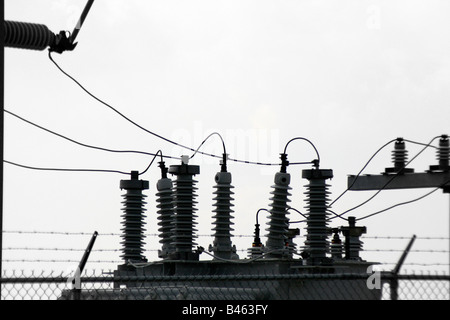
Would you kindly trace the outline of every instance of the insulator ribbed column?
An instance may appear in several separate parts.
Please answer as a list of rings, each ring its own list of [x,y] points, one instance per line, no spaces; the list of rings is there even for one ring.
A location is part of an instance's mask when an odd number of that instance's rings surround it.
[[[439,142],[439,147],[437,151],[437,158],[439,162],[439,169],[444,171],[448,171],[450,168],[450,142],[447,135],[442,135],[442,136]]]
[[[408,152],[406,149],[405,143],[403,139],[404,138],[397,138],[397,139],[394,145],[394,149],[392,152],[392,159],[394,166],[394,167],[385,169],[385,173],[410,173],[414,172],[414,170],[410,168],[406,168],[407,161],[408,157]]]
[[[121,216],[123,219],[122,237],[123,241],[121,242],[122,248],[122,253],[121,258],[123,258],[125,262],[143,262],[147,261],[143,255],[144,248],[143,247],[145,243],[143,241],[145,236],[144,221],[145,217],[144,213],[146,209],[144,207],[146,203],[144,200],[146,196],[141,192],[149,187],[148,181],[138,179],[138,171],[131,171],[131,180],[120,180],[120,188],[128,191],[123,195],[124,201],[122,202],[125,206],[121,210],[125,213]]]
[[[170,256],[171,259],[178,260],[198,260],[198,253],[193,252],[193,246],[195,245],[196,231],[195,227],[197,223],[195,220],[198,216],[194,214],[197,211],[195,198],[197,197],[195,184],[198,182],[193,179],[194,174],[195,175],[200,173],[199,166],[183,164],[179,165],[170,166],[169,172],[177,177],[175,182],[173,191],[174,201],[174,212],[172,226],[172,244],[176,250]]]
[[[271,187],[274,189],[271,193],[273,196],[269,199],[272,201],[269,206],[271,207],[269,220],[267,224],[270,227],[265,230],[268,231],[266,245],[267,252],[267,257],[272,258],[279,258],[283,256],[289,255],[289,249],[287,245],[289,221],[287,217],[288,202],[290,202],[289,196],[290,196],[289,190],[291,189],[290,185],[290,173],[279,172],[275,174],[274,182],[275,184]]]
[[[336,230],[335,229],[333,237],[331,241],[331,255],[334,260],[341,260],[342,258],[343,250],[343,246],[342,241],[339,236],[338,230]]]
[[[329,234],[329,229],[327,226],[327,222],[328,194],[330,193],[328,190],[329,185],[325,183],[326,179],[329,179],[333,177],[332,170],[316,169],[311,169],[309,170],[303,170],[302,177],[309,180],[309,184],[305,186],[307,189],[305,202],[307,203],[307,231],[305,245],[304,249],[308,256],[307,260],[308,264],[321,264],[327,260],[326,255],[329,251],[329,243],[327,239]]]
[[[41,24],[20,22],[12,21],[4,21],[5,31],[5,47],[6,47],[35,50],[44,50],[53,44],[55,40],[55,34],[48,29],[47,26]]]
[[[158,256],[164,259],[168,258],[170,253],[174,252],[174,248],[172,244],[172,227],[174,211],[173,185],[172,180],[166,177],[167,178],[161,178],[157,183],[157,188],[156,199],[158,211],[157,211],[159,223],[157,224],[161,227],[157,230],[159,231],[160,243],[162,244],[162,248],[158,252]]]
[[[234,212],[231,208],[235,205],[231,204],[233,200],[232,195],[234,194],[231,189],[235,187],[231,186],[232,178],[231,173],[227,172],[218,172],[215,176],[216,185],[213,187],[217,190],[213,194],[217,196],[212,199],[216,202],[212,205],[216,208],[212,211],[215,212],[213,224],[214,238],[213,245],[210,244],[209,251],[213,251],[214,255],[218,258],[225,259],[237,259],[239,258],[236,252],[236,247],[232,245],[231,237],[232,237],[231,232],[235,230],[230,227],[234,224],[231,220],[233,219],[232,213]]]
[[[348,226],[341,227],[340,229],[342,233],[345,237],[344,250],[345,248],[345,260],[355,260],[360,261],[361,259],[359,255],[360,251],[362,251],[362,247],[363,243],[360,239],[362,234],[366,233],[366,227],[362,226],[356,226],[356,221],[355,217],[348,217]]]

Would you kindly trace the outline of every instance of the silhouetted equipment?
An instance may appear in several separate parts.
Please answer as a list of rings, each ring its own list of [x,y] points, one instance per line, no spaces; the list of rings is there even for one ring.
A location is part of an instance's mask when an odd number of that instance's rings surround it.
[[[235,188],[231,185],[232,179],[231,173],[226,171],[225,158],[222,161],[221,171],[215,174],[215,179],[216,185],[213,187],[217,190],[213,193],[215,196],[213,206],[216,208],[212,211],[216,214],[213,216],[214,234],[213,233],[214,238],[213,245],[210,245],[209,250],[213,252],[215,258],[226,259],[237,259],[239,258],[236,252],[236,247],[232,245],[231,237],[233,229],[230,227],[233,225],[232,218],[233,208],[232,199],[233,191],[230,189]]]
[[[48,47],[50,51],[60,53],[73,50],[77,44],[75,41],[80,29],[84,22],[94,1],[95,0],[89,0],[86,5],[76,26],[69,37],[67,31],[61,31],[57,34],[56,34],[49,30],[48,27],[42,24],[24,22],[12,21],[4,21],[5,31],[5,47],[24,49],[43,51]]]
[[[326,256],[329,251],[329,242],[327,239],[330,234],[330,230],[327,226],[328,206],[329,199],[328,198],[329,191],[328,190],[329,185],[326,184],[326,180],[333,178],[333,173],[331,169],[310,169],[302,171],[302,177],[310,181],[307,186],[306,199],[307,206],[308,211],[307,216],[306,238],[304,250],[308,256],[307,260],[308,264],[317,265],[329,263],[329,258]]]
[[[275,258],[288,257],[290,254],[289,249],[287,245],[288,237],[289,219],[287,218],[288,210],[288,202],[290,202],[289,196],[290,196],[289,190],[293,188],[289,187],[290,181],[290,174],[286,172],[287,162],[287,158],[285,154],[281,154],[282,166],[280,172],[276,173],[274,179],[274,185],[272,185],[273,190],[270,194],[274,195],[269,199],[272,201],[270,204],[271,209],[269,210],[270,214],[267,231],[269,232],[267,235],[266,248],[268,253],[268,257]]]
[[[430,166],[430,170],[425,172],[415,172],[411,169],[405,168],[407,152],[402,138],[398,138],[393,152],[394,168],[387,168],[383,174],[377,175],[372,174],[359,176],[349,175],[348,180],[349,190],[359,191],[360,190],[382,190],[397,189],[420,188],[442,188],[444,192],[450,193],[450,169],[449,165],[450,153],[449,140],[447,135],[442,135],[439,144],[437,151],[438,164]]]
[[[144,226],[145,224],[144,219],[147,217],[143,214],[145,211],[145,204],[144,200],[146,196],[142,191],[149,188],[149,182],[144,180],[138,180],[138,171],[131,171],[131,180],[120,180],[120,188],[128,191],[123,196],[125,200],[122,202],[124,205],[123,209],[124,214],[122,215],[123,221],[122,223],[124,227],[122,235],[123,241],[121,242],[122,246],[122,257],[125,262],[139,263],[147,261],[143,254],[144,250]]]
[[[173,195],[174,197],[174,212],[172,234],[172,241],[175,251],[170,255],[170,259],[181,260],[198,260],[199,256],[198,252],[194,250],[196,235],[196,231],[195,227],[197,223],[195,213],[198,209],[195,207],[197,203],[195,200],[197,196],[195,184],[198,182],[192,178],[200,172],[200,167],[195,165],[188,165],[188,157],[183,157],[182,165],[173,165],[169,167],[169,173],[175,176]]]
[[[172,223],[174,218],[173,187],[173,183],[171,179],[167,177],[168,168],[166,167],[164,162],[160,162],[161,174],[161,179],[157,183],[157,191],[156,197],[158,211],[159,229],[161,241],[159,241],[162,245],[161,251],[159,249],[158,255],[160,258],[167,259],[172,252],[174,252],[174,247],[172,241]]]
[[[359,239],[363,234],[367,232],[366,227],[362,226],[356,226],[356,221],[355,217],[348,217],[348,226],[343,226],[339,228],[345,238],[344,246],[345,254],[345,260],[359,260],[361,259],[359,255],[360,251],[362,251],[362,246],[363,242]]]

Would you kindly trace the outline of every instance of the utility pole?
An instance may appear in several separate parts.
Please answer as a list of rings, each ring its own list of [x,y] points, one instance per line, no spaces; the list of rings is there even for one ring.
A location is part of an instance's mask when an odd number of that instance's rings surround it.
[[[0,0],[0,53],[1,75],[0,96],[2,108],[0,112],[0,133],[1,137],[0,142],[0,150],[2,161],[0,165],[0,224],[0,280],[2,276],[2,270],[3,234],[3,175],[4,143],[4,84],[4,41],[5,37],[4,22],[4,0]]]

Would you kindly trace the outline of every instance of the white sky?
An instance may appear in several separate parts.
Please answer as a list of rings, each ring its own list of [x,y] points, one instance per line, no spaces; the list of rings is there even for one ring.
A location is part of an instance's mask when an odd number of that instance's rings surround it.
[[[331,188],[333,200],[347,187],[347,174],[356,174],[375,151],[388,141],[398,137],[427,143],[435,136],[450,133],[450,26],[448,1],[241,1],[189,1],[97,0],[80,32],[76,51],[53,55],[58,64],[92,92],[143,126],[159,134],[196,148],[213,130],[222,134],[231,157],[253,161],[276,162],[287,141],[298,135],[310,139],[321,153],[321,168],[334,170]],[[50,129],[85,143],[115,149],[135,149],[177,156],[192,153],[173,146],[139,130],[87,95],[53,66],[45,52],[5,49],[5,108]],[[120,233],[121,195],[118,182],[126,176],[103,173],[71,173],[31,171],[4,164],[4,230]],[[125,171],[143,170],[151,159],[145,156],[112,154],[83,148],[39,130],[5,114],[5,159],[27,165],[44,167],[112,169]],[[449,196],[438,191],[427,198],[362,221],[369,231],[366,236],[447,237],[441,241],[417,240],[415,249],[442,250],[448,253],[412,253],[408,262],[449,264]],[[279,168],[229,163],[235,189],[235,235],[252,235],[256,210],[268,207],[273,176]],[[5,20],[43,23],[53,31],[72,30],[86,2],[79,0],[5,0]],[[220,168],[217,160],[198,155],[190,163],[200,165],[198,219],[199,235],[211,234],[212,198],[214,175]],[[5,233],[3,247],[85,248],[90,237]],[[413,199],[430,190],[385,191],[351,215],[360,217],[397,203]],[[81,259],[82,252],[5,250],[3,259]],[[149,180],[147,232],[157,233],[154,197],[159,170],[155,164],[143,178]],[[292,206],[304,211],[304,191],[300,165],[287,169],[292,176]],[[311,161],[315,156],[313,149],[303,141],[294,141],[288,148],[289,161]],[[366,250],[405,249],[408,239],[390,240],[363,239]],[[373,192],[349,192],[332,208],[336,213],[351,208],[369,197]],[[377,174],[391,166],[391,146],[379,154],[364,173]],[[4,269],[64,269],[68,264],[39,264],[4,262]],[[435,151],[429,148],[411,165],[419,173],[436,163]],[[401,253],[368,251],[361,254],[366,260],[395,262]],[[98,237],[96,248],[119,249],[119,237]],[[202,151],[221,154],[221,145],[216,136],[203,146]],[[119,260],[119,253],[93,252],[91,260]],[[252,238],[238,237],[232,240],[240,250],[250,247]],[[150,250],[161,248],[156,237],[149,237],[145,248]],[[207,248],[213,239],[201,236],[197,243]],[[407,144],[411,157],[421,150],[420,146]],[[115,268],[114,264],[89,264],[88,268]],[[442,270],[448,273],[448,266],[428,266],[426,270]],[[341,220],[333,220],[330,226],[347,224]],[[157,259],[154,251],[145,254],[150,260]],[[267,219],[262,216],[260,220],[264,230]],[[292,213],[290,220],[302,218]]]

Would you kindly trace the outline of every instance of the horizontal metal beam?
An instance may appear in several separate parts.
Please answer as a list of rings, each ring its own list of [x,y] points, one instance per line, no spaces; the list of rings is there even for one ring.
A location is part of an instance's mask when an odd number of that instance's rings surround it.
[[[442,187],[446,191],[450,186],[450,171],[444,172],[431,172],[417,173],[393,174],[372,175],[356,176],[352,175],[348,177],[348,189],[353,191],[368,190],[395,189],[424,188],[435,188]]]

